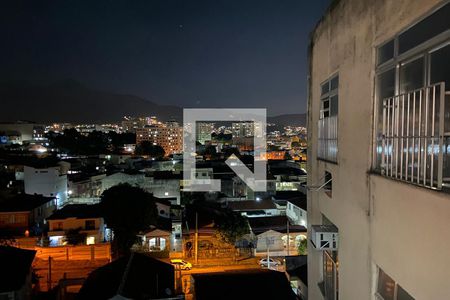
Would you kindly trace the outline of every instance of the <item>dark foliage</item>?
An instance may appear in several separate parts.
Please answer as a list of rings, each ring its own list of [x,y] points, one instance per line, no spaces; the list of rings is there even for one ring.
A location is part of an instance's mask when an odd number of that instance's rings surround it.
[[[128,253],[130,248],[137,240],[136,236],[139,232],[147,229],[156,223],[157,213],[155,202],[153,195],[144,191],[143,189],[126,184],[119,184],[103,192],[101,197],[100,208],[105,220],[106,225],[113,230],[114,236],[113,247],[118,255],[122,255]]]

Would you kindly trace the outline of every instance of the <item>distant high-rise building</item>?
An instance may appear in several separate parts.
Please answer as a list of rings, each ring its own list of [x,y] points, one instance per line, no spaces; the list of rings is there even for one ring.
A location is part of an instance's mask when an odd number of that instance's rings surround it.
[[[148,118],[139,118],[126,116],[122,121],[122,131],[127,132],[136,132],[136,129],[142,128],[147,125],[148,125]]]
[[[211,135],[214,128],[214,124],[213,123],[197,122],[196,125],[196,129],[197,141],[201,143],[201,144],[205,144],[207,141],[211,141]]]
[[[177,153],[181,153],[183,149],[183,129],[177,122],[172,121],[162,124],[157,124],[151,125],[136,129],[136,144],[140,144],[144,141],[148,141],[156,145],[161,146],[164,150],[166,155],[169,155]]]
[[[255,133],[254,127],[254,123],[252,122],[233,122],[232,125],[232,137],[234,138],[238,138],[249,137],[254,136],[254,131]]]

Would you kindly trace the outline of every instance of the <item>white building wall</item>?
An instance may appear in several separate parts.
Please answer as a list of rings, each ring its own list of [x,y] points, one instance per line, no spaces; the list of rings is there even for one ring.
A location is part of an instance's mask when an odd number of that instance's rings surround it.
[[[308,211],[309,225],[322,224],[324,215],[339,228],[339,299],[374,299],[377,266],[379,266],[416,299],[447,299],[450,294],[450,287],[446,282],[450,276],[450,259],[445,254],[450,247],[450,240],[443,237],[448,236],[450,204],[448,195],[383,178],[377,175],[368,175],[371,169],[372,157],[375,57],[375,47],[390,38],[420,17],[441,1],[431,0],[400,0],[392,1],[342,0],[333,2],[331,11],[327,13],[318,25],[312,39],[312,46],[308,110],[308,185],[315,186],[322,184],[325,170],[333,174],[332,197],[328,196],[323,190],[308,192]],[[338,164],[317,160],[317,125],[320,107],[320,84],[337,72],[339,76],[338,153]],[[322,252],[313,250],[309,242],[308,257],[309,299],[324,299],[317,285],[322,279]]]
[[[35,194],[42,195],[48,197],[57,197],[57,206],[59,207],[64,204],[67,200],[67,175],[61,175],[60,171],[60,167],[54,167],[38,169],[32,167],[24,166],[24,183],[25,193],[31,195]]]

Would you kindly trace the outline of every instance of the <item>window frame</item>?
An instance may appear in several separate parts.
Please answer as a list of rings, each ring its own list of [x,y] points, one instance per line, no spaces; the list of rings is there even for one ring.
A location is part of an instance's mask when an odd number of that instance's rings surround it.
[[[373,129],[374,131],[372,141],[372,171],[379,172],[380,168],[378,164],[378,155],[377,148],[380,129],[378,127],[378,120],[380,116],[379,105],[383,99],[379,99],[378,90],[378,76],[394,68],[395,76],[395,82],[394,95],[400,95],[400,69],[402,65],[406,64],[422,57],[424,61],[424,79],[424,86],[430,85],[431,79],[431,54],[440,49],[450,45],[450,29],[449,29],[410,49],[399,55],[399,36],[439,10],[450,3],[448,0],[441,3],[414,21],[409,25],[397,33],[393,36],[374,47],[375,62],[374,87],[374,124]],[[378,65],[378,52],[381,47],[394,40],[394,54],[392,58]],[[445,88],[450,90],[450,86]]]
[[[374,294],[377,300],[385,300],[385,298],[381,295],[379,291],[379,287],[380,271],[382,272],[393,281],[394,285],[393,298],[393,300],[398,300],[398,293],[399,287],[407,294],[413,299],[415,299],[411,294],[400,285],[395,279],[390,276],[392,275],[387,274],[383,269],[378,266],[377,267],[377,274],[376,279],[377,277],[376,285],[376,289]]]
[[[335,72],[324,81],[320,84],[320,110],[319,119],[322,119],[327,118],[333,116],[338,116],[339,112],[339,83],[340,85],[339,77],[339,73]],[[338,107],[336,115],[331,115],[331,99],[335,96],[337,96],[337,107]],[[337,79],[338,81],[337,87],[333,89],[331,84],[334,79]],[[326,83],[328,86],[328,90],[326,93],[322,93],[322,88]],[[327,108],[323,107],[325,102],[328,102],[328,106]],[[328,114],[326,117],[324,114],[326,111]]]

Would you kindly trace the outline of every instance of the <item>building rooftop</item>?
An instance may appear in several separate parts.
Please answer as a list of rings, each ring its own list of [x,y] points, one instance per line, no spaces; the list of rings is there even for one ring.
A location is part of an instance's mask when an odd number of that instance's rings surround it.
[[[306,211],[307,211],[307,201],[306,197],[294,197],[286,200],[289,202],[298,207]]]
[[[25,284],[27,276],[31,270],[31,266],[35,256],[36,251],[32,250],[26,250],[18,248],[6,246],[0,246],[0,265],[2,268],[2,272],[0,272],[0,293],[18,290]]]
[[[245,270],[241,271],[237,271],[202,274],[193,274],[195,294],[197,300],[216,299],[214,300],[231,299],[267,299],[292,300],[297,299],[284,273],[270,270]]]
[[[54,197],[45,197],[41,195],[15,194],[17,195],[0,195],[0,212],[15,212],[30,211],[49,202],[54,200]]]
[[[285,216],[275,216],[271,217],[261,217],[247,218],[250,225],[251,229],[254,234],[259,234],[265,232],[269,230],[273,230],[282,233],[286,233],[287,231],[288,218]],[[293,225],[289,224],[289,232],[305,232],[308,230],[303,226],[297,225]]]
[[[55,211],[47,220],[61,220],[69,218],[85,219],[92,218],[98,218],[102,217],[99,208],[98,204],[91,205],[83,204],[74,204],[72,205],[67,205],[60,209]]]
[[[259,201],[253,200],[236,201],[232,201],[228,202],[228,207],[233,210],[238,211],[259,210],[272,209],[276,209],[276,207],[272,200],[268,199],[267,199]]]
[[[117,295],[130,299],[150,299],[165,298],[174,295],[174,268],[172,265],[140,253],[131,253],[133,254],[118,259],[104,266],[93,271],[86,280],[79,292],[78,299],[110,299]]]

